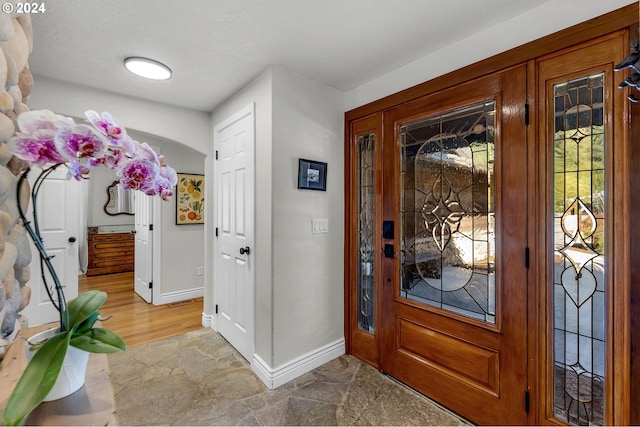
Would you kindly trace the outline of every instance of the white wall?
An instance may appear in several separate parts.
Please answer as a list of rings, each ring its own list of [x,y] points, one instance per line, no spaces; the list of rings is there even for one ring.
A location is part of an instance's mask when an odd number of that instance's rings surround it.
[[[635,2],[637,0],[551,0],[518,16],[424,57],[347,92],[346,97],[346,110],[350,110],[389,95],[432,79],[471,64],[590,19]]]
[[[212,113],[214,126],[252,102],[256,105],[256,199],[255,300],[255,354],[273,370],[343,339],[343,129],[344,94],[317,82],[273,66]],[[327,192],[297,190],[298,161],[299,157],[328,162]],[[311,235],[311,218],[325,218],[329,220],[329,234]],[[213,291],[205,286],[205,309],[213,313]],[[212,253],[212,242],[208,250]]]
[[[166,157],[169,164],[179,172],[204,173],[204,154],[211,144],[210,115],[202,112],[145,101],[42,77],[36,76],[29,102],[30,109],[50,109],[57,113],[75,117],[78,123],[84,118],[84,110],[109,111],[134,139],[158,147]],[[175,198],[169,201],[159,203],[162,210],[161,238],[164,243],[160,249],[161,281],[162,296],[168,301],[190,298],[203,292],[204,276],[197,276],[197,266],[204,266],[204,225],[175,225]],[[89,206],[88,225],[134,224],[134,217],[125,215],[111,216],[104,214],[103,209],[106,196],[106,186],[115,179],[113,172],[102,167],[91,172],[89,195]]]
[[[33,89],[29,99],[28,104],[31,109],[48,109],[64,115],[83,118],[86,110],[93,109],[100,113],[106,111],[112,114],[119,124],[130,130],[136,130],[178,142],[206,154],[211,141],[210,125],[210,114],[203,112],[120,95],[114,93],[73,84],[35,75]]]
[[[302,355],[316,350],[344,337],[343,319],[344,315],[343,293],[344,195],[344,131],[344,93],[280,68],[274,68],[273,97],[273,218],[274,366],[282,365]],[[297,184],[299,158],[327,162],[327,191],[299,190]],[[329,232],[325,234],[312,234],[312,218],[324,218],[329,220]]]
[[[204,266],[204,224],[176,225],[176,201],[175,196],[167,201],[159,200],[156,206],[160,206],[162,222],[160,230],[161,234],[161,288],[163,297],[173,300],[186,299],[179,294],[191,291],[202,295],[202,289],[204,285],[204,275],[197,276],[197,266]],[[199,152],[182,144],[171,141],[154,135],[150,135],[135,131],[128,132],[135,139],[141,142],[146,142],[151,146],[159,148],[159,152],[165,156],[168,162],[177,172],[199,174],[204,174],[204,156]],[[205,210],[214,205],[205,199]],[[205,179],[205,189],[210,182]],[[189,298],[195,295],[189,294]]]

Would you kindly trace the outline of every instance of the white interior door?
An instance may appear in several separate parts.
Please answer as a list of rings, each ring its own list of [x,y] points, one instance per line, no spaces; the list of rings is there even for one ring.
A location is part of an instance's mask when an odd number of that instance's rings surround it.
[[[254,190],[254,106],[250,105],[216,127],[214,133],[214,142],[217,152],[216,178],[217,186],[217,218],[216,225],[218,232],[214,259],[216,275],[214,286],[214,294],[218,312],[216,323],[218,332],[226,338],[246,359],[251,360],[254,350],[254,307],[253,248],[254,236],[253,232],[254,216],[253,210]]]
[[[61,166],[46,179],[40,189],[37,201],[37,213],[42,238],[48,255],[53,257],[51,261],[64,290],[65,296],[68,301],[78,296],[78,285],[79,263],[78,256],[79,214],[79,183],[74,180],[66,180],[67,169]],[[32,291],[30,303],[21,313],[29,319],[29,326],[34,326],[59,320],[58,313],[49,300],[40,272],[40,265],[38,252],[30,240],[32,259],[30,264],[31,278],[28,284]],[[31,185],[37,177],[40,170],[32,170],[29,177]],[[50,287],[54,286],[49,272],[45,270],[45,276]]]
[[[139,191],[134,192],[135,208],[135,250],[134,273],[135,278],[134,285],[135,292],[148,303],[152,303],[153,257],[153,247],[152,243],[153,235],[152,223],[153,219],[153,202],[152,198]]]

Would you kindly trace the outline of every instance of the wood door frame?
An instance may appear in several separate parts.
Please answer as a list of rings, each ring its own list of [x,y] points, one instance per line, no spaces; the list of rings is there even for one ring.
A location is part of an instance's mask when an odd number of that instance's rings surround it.
[[[606,321],[606,393],[605,406],[607,410],[606,424],[629,424],[630,401],[630,336],[626,334],[616,334],[615,331],[629,331],[630,313],[630,223],[629,201],[630,197],[629,161],[629,106],[624,92],[616,88],[618,79],[622,80],[623,76],[613,74],[614,61],[604,63],[603,57],[610,57],[611,43],[617,43],[617,47],[629,45],[629,31],[618,31],[577,46],[555,52],[538,59],[534,73],[536,77],[537,105],[537,135],[534,140],[537,152],[531,155],[538,160],[538,171],[532,171],[532,181],[538,181],[532,196],[537,199],[530,233],[536,245],[532,245],[533,262],[529,277],[543,289],[537,294],[538,310],[536,322],[539,335],[537,358],[540,362],[540,373],[530,376],[538,397],[534,401],[538,404],[539,424],[556,424],[552,411],[553,406],[552,337],[550,330],[554,321],[547,301],[551,300],[549,281],[553,274],[549,260],[549,250],[553,245],[552,228],[548,222],[549,215],[548,208],[553,204],[553,190],[552,169],[553,155],[548,138],[551,125],[548,121],[550,110],[550,85],[597,72],[604,72],[607,98],[613,108],[605,114],[610,125],[605,130],[606,154],[605,175],[608,213],[605,219],[605,228],[608,236],[612,236],[615,229],[615,238],[608,238],[605,252],[608,260],[605,275],[607,284]],[[553,69],[565,74],[555,77],[546,85],[541,85],[542,72],[540,68],[546,61],[568,56],[580,57],[583,50],[589,48],[596,49],[601,54],[588,57],[591,64],[574,67],[572,72],[562,63]]]
[[[358,179],[358,157],[357,138],[362,135],[371,133],[375,134],[375,145],[379,144],[382,140],[382,128],[381,123],[382,113],[377,113],[352,122],[349,127],[345,129],[348,142],[345,146],[345,229],[354,231],[352,238],[345,238],[346,249],[344,253],[345,277],[349,278],[345,287],[345,331],[346,351],[363,360],[375,367],[379,368],[379,342],[377,338],[381,330],[380,315],[374,317],[374,333],[371,334],[360,329],[358,325],[358,315],[353,316],[349,314],[358,312],[358,262],[359,240],[357,234],[359,229],[358,220],[358,203],[350,200],[358,201],[357,187]],[[382,212],[382,190],[381,185],[382,155],[381,150],[376,150],[374,159],[375,165],[375,212]],[[379,271],[381,266],[380,255],[375,249],[381,247],[381,231],[382,223],[378,215],[376,215],[374,227],[374,272]],[[381,313],[381,298],[374,297],[374,313]],[[381,276],[376,274],[374,288],[380,289]]]
[[[627,6],[473,64],[346,112],[345,117],[345,332],[348,353],[352,351],[350,327],[353,315],[350,311],[352,300],[355,296],[349,290],[354,277],[349,254],[353,247],[354,241],[349,215],[357,204],[357,194],[352,191],[353,182],[350,178],[350,160],[355,152],[351,146],[351,123],[366,116],[379,114],[381,124],[385,112],[418,98],[521,63],[528,64],[528,95],[529,105],[534,106],[537,99],[535,66],[537,58],[619,31],[626,31],[628,35],[637,33],[639,3],[635,2]],[[631,197],[630,181],[640,182],[640,120],[631,121],[631,113],[640,118],[640,104],[630,106],[626,102],[619,109],[616,120],[623,120],[624,141],[615,148],[628,156],[622,166],[619,200],[623,207],[618,210],[626,238],[621,239],[619,250],[625,260],[623,270],[618,272],[627,284],[615,298],[621,305],[616,305],[615,318],[619,325],[625,329],[624,338],[615,349],[622,351],[622,371],[616,373],[616,393],[626,393],[625,401],[615,409],[613,422],[619,424],[640,424],[640,407],[631,407],[630,403],[640,401],[640,286],[631,287],[631,283],[640,283],[640,265],[631,264],[640,257],[640,244],[631,244],[640,238],[640,221],[632,222],[629,216],[630,212],[640,210],[640,197]],[[527,419],[530,424],[539,424],[543,422],[535,388],[539,386],[539,378],[542,374],[539,359],[541,348],[541,337],[536,326],[534,333],[530,333],[528,340],[529,355],[528,372],[532,390],[531,410]],[[533,206],[540,188],[536,177],[539,170],[537,147],[533,144],[529,144],[530,161],[527,168],[529,175],[529,204]],[[537,286],[529,286],[528,325],[540,325],[539,302],[542,298]],[[537,212],[529,222],[529,240],[533,243],[538,236],[535,223],[541,212]],[[540,271],[529,270],[530,283],[540,283]],[[529,141],[534,141],[540,132],[535,125],[528,128]],[[530,122],[534,124],[540,120],[535,108],[530,108]],[[534,250],[531,254],[531,265],[540,265],[539,255]],[[622,81],[627,72],[615,74],[616,81]],[[625,96],[630,93],[629,88],[619,92]]]

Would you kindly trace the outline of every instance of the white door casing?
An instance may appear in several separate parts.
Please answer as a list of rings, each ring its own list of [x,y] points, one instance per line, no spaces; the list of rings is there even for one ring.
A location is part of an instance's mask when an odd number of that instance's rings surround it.
[[[39,191],[37,201],[37,212],[40,230],[48,256],[53,256],[51,262],[64,290],[66,300],[69,301],[78,295],[78,285],[79,263],[78,253],[79,219],[79,183],[74,180],[66,180],[67,169],[61,166],[47,177]],[[59,320],[59,315],[51,303],[44,286],[40,271],[40,263],[37,250],[29,238],[32,256],[32,260],[30,264],[30,278],[28,285],[32,291],[30,303],[21,313],[27,317],[30,327]],[[37,177],[40,171],[35,169],[30,172],[29,179],[31,186]],[[52,288],[55,284],[46,270],[47,282]],[[26,216],[31,217],[31,205]]]
[[[151,303],[153,299],[152,291],[150,284],[153,280],[153,230],[151,229],[153,222],[153,203],[152,196],[149,196],[139,191],[134,191],[135,214],[134,218],[135,226],[135,236],[134,287],[135,292],[148,303]]]
[[[254,105],[250,104],[214,128],[214,145],[218,158],[215,162],[216,202],[217,207],[215,224],[218,231],[214,249],[214,300],[217,307],[216,324],[218,332],[248,360],[252,359],[254,348],[254,235],[254,148],[255,142]]]

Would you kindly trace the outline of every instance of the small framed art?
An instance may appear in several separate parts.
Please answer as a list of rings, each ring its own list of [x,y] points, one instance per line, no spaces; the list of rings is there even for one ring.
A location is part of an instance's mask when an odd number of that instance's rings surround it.
[[[178,178],[176,196],[176,225],[193,224],[204,224],[204,175],[198,174],[177,173]]]
[[[323,162],[315,161],[304,159],[299,159],[298,184],[298,189],[304,189],[326,191],[327,163]]]

